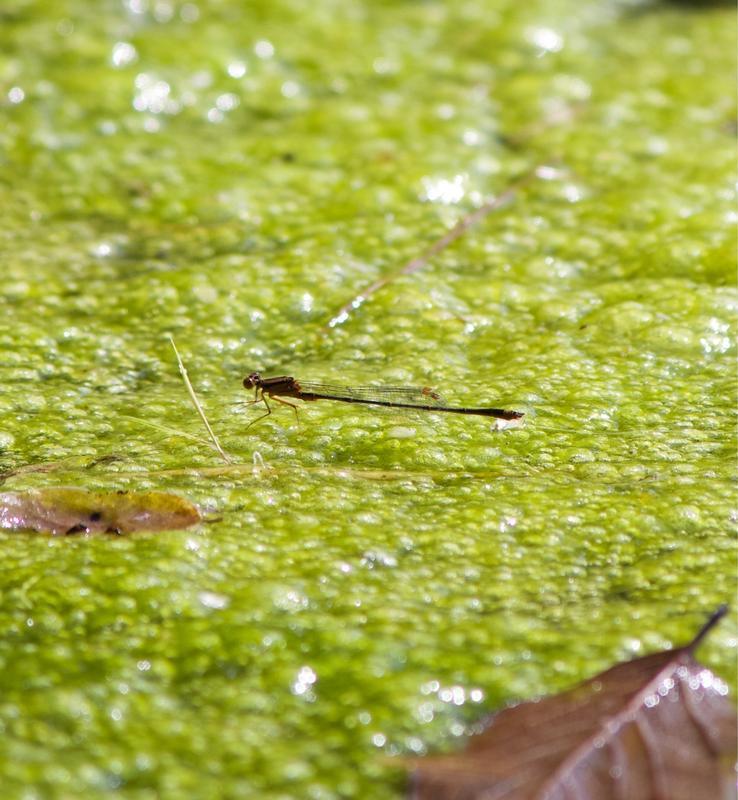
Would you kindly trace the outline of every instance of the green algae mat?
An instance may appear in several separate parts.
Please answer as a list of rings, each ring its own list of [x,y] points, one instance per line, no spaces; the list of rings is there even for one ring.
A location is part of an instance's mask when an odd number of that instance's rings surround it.
[[[563,689],[615,662],[687,641],[712,610],[735,595],[735,212],[734,11],[719,4],[620,2],[278,2],[111,0],[4,0],[0,14],[0,462],[4,492],[68,487],[96,492],[169,492],[196,504],[203,521],[185,530],[67,536],[0,530],[0,769],[3,798],[263,798],[267,800],[400,799],[406,782],[392,758],[460,749],[473,721],[505,703]],[[330,383],[432,386],[456,405],[494,406],[525,411],[524,425],[501,432],[486,418],[392,411],[320,402],[285,408],[247,429],[260,412],[240,383],[251,370]],[[706,643],[700,659],[735,685],[736,616]],[[213,449],[180,377],[168,336],[173,337],[228,462]]]

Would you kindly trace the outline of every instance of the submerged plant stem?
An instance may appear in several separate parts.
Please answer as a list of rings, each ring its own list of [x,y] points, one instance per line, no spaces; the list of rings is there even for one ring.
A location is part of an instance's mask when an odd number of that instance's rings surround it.
[[[457,240],[470,228],[478,223],[491,213],[515,199],[518,192],[536,177],[541,165],[538,165],[510,184],[498,195],[484,202],[480,207],[466,215],[421,254],[413,258],[397,271],[379,278],[364,288],[350,300],[343,304],[322,329],[324,333],[345,322],[352,311],[358,308],[372,295],[401,276],[411,274],[425,267],[433,257],[447,248]]]

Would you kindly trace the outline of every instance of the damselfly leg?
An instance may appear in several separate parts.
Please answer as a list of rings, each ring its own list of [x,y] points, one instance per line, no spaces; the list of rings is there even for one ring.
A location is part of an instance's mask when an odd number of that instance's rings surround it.
[[[248,405],[255,404],[253,403],[263,402],[267,410],[266,413],[255,419],[248,424],[244,430],[247,430],[257,422],[272,414],[272,410],[265,397],[262,390],[260,398],[258,397],[253,401],[249,401]],[[257,393],[258,395],[258,388]]]
[[[272,414],[272,410],[271,407],[267,401],[264,390],[260,390],[257,388],[256,393],[258,396],[253,400],[245,402],[245,405],[251,405],[262,401],[267,409],[267,412],[254,420],[247,425],[245,429],[246,430],[259,421]],[[270,395],[271,398],[281,404],[291,407],[295,413],[296,423],[299,427],[299,422],[298,407],[294,404],[274,395]]]

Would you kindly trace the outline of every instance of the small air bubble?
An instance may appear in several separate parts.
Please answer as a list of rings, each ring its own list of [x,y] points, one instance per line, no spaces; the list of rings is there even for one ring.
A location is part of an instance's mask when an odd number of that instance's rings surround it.
[[[271,42],[267,40],[258,40],[254,46],[254,51],[257,56],[262,59],[269,59],[274,55],[275,49]]]

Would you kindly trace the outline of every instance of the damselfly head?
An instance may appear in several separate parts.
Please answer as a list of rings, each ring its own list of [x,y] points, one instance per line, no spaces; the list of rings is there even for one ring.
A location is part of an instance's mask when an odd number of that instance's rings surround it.
[[[256,372],[253,372],[243,379],[243,386],[247,389],[257,387],[261,384],[262,380],[260,373]]]

